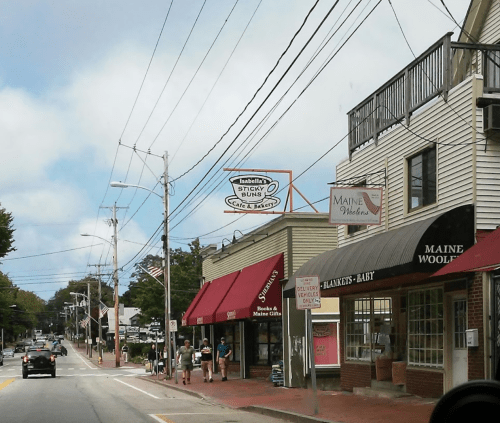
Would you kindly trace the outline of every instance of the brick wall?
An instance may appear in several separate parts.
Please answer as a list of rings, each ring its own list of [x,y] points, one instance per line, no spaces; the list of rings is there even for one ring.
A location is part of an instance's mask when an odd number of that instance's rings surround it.
[[[271,375],[272,369],[270,366],[250,366],[250,378],[267,378]]]
[[[414,369],[407,369],[406,374],[406,392],[415,395],[427,398],[438,398],[442,396],[444,391],[443,382],[444,378],[444,374],[439,372]]]
[[[471,329],[478,329],[478,340],[479,346],[476,348],[468,348],[468,380],[485,379],[484,368],[484,351],[483,304],[482,273],[477,272],[474,276],[473,281],[468,290],[467,306],[468,312],[468,321],[467,326]]]
[[[352,392],[354,387],[371,387],[372,371],[372,366],[368,364],[361,364],[355,363],[345,362],[341,364],[341,371],[340,386],[341,390],[348,391]]]

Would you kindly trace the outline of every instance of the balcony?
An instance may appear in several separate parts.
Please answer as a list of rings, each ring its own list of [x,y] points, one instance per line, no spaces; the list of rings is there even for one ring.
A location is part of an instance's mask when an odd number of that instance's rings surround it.
[[[404,120],[409,126],[412,113],[436,97],[441,95],[446,102],[449,90],[460,83],[472,74],[482,74],[484,81],[484,93],[491,93],[500,92],[500,45],[479,44],[451,42],[452,33],[448,33],[366,99],[348,113],[349,136],[348,140],[350,160],[353,152],[372,140],[376,143],[380,134]]]

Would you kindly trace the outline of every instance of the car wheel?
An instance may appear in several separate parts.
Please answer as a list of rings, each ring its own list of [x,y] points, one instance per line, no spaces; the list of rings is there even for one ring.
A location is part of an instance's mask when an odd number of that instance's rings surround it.
[[[27,371],[23,371],[22,375],[23,379],[27,379],[28,378],[28,374]]]
[[[56,377],[56,373],[54,370],[51,374],[51,377],[54,378]]]

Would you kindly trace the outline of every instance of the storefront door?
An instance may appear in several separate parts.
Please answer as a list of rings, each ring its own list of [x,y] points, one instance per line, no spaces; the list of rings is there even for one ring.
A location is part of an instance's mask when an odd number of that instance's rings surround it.
[[[468,378],[467,375],[468,365],[467,367],[468,354],[466,340],[466,335],[465,331],[467,327],[467,302],[465,298],[458,298],[454,297],[452,301],[452,318],[453,322],[452,327],[453,332],[452,355],[452,371],[453,379],[452,383],[453,387],[461,384],[467,382]]]

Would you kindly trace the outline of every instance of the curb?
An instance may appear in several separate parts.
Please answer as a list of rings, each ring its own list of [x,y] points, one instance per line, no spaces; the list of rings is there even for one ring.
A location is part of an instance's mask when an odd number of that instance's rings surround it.
[[[199,399],[209,400],[207,399],[209,398],[197,392],[191,391],[183,388],[179,386],[163,383],[154,379],[150,379],[142,376],[141,379],[142,380],[168,388],[193,396]]]
[[[250,412],[280,419],[295,423],[336,423],[331,420],[327,420],[315,417],[305,415],[289,411],[285,411],[266,407],[262,406],[249,406],[245,407],[239,408],[239,410]]]

